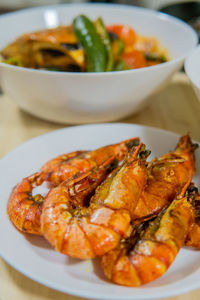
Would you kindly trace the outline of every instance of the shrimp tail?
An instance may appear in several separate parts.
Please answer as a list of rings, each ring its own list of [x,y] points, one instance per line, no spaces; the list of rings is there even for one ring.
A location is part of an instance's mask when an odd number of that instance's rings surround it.
[[[176,148],[176,152],[188,152],[190,153],[195,151],[199,146],[197,143],[193,143],[189,134],[189,133],[187,134],[186,135],[181,137],[178,143]]]

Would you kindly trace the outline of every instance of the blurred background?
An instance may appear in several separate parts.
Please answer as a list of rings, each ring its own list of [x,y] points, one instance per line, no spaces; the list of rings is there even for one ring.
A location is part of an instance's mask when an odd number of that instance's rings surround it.
[[[0,14],[1,14],[21,9],[35,6],[46,5],[58,4],[63,3],[100,2],[109,3],[116,3],[132,5],[140,6],[157,10],[170,14],[179,18],[185,21],[191,25],[197,32],[199,36],[199,42],[200,40],[200,0],[195,0],[197,1],[191,0],[0,0]]]
[[[0,0],[0,10],[2,13],[5,12],[23,8],[41,5],[45,5],[63,3],[75,2],[73,3],[82,2],[98,2],[117,3],[121,3],[125,4],[142,6],[155,9],[159,9],[169,4],[175,3],[186,2],[200,2],[198,1],[171,0],[103,0],[72,0],[23,0]]]
[[[1,14],[24,8],[42,5],[47,5],[63,3],[100,2],[109,3],[116,3],[132,5],[140,6],[162,11],[180,18],[190,24],[194,29],[195,27],[200,37],[200,0],[195,0],[197,1],[191,0],[0,0],[0,14]]]
[[[116,3],[132,5],[140,6],[157,10],[173,15],[180,18],[190,24],[198,33],[200,38],[200,0],[195,0],[197,1],[191,0],[0,0],[0,14],[10,12],[16,10],[35,6],[46,5],[58,4],[63,3],[74,3],[93,2]]]

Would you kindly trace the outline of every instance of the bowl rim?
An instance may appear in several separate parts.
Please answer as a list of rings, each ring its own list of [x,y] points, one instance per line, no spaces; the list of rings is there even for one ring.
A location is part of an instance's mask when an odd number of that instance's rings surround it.
[[[66,3],[50,5],[44,5],[28,8],[22,9],[12,12],[7,13],[0,16],[0,20],[8,17],[17,15],[22,13],[26,13],[39,10],[53,9],[57,9],[61,7],[73,7],[77,6],[82,7],[98,7],[96,6],[103,7],[118,8],[124,10],[132,10],[144,12],[149,13],[154,16],[163,19],[175,22],[186,28],[190,31],[193,36],[194,40],[194,44],[192,46],[190,50],[181,56],[161,64],[135,69],[118,71],[100,72],[76,72],[58,71],[54,71],[37,69],[22,67],[17,66],[4,63],[0,61],[0,67],[11,69],[14,69],[21,72],[27,72],[43,74],[54,76],[58,75],[71,76],[85,76],[83,77],[112,75],[116,76],[121,74],[125,74],[138,73],[148,70],[157,69],[163,68],[174,64],[180,62],[185,59],[189,52],[195,49],[198,43],[198,35],[196,31],[188,24],[180,19],[176,17],[169,15],[166,13],[151,9],[132,5],[121,4],[111,3],[101,3],[96,2],[92,3]]]
[[[199,52],[199,56],[200,54],[200,44],[198,44],[191,52],[186,59],[184,65],[185,71],[190,80],[194,86],[198,89],[200,89],[200,83],[197,83],[196,76],[194,79],[193,75],[193,71],[191,69],[191,65],[194,64],[190,62],[193,61],[194,55],[195,57],[198,52]]]

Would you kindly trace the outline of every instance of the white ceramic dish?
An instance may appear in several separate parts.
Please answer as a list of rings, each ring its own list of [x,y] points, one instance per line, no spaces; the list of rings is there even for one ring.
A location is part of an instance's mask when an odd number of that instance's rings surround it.
[[[200,102],[200,45],[194,49],[193,50],[187,58],[185,62],[185,71],[188,76],[189,77],[193,87]]]
[[[178,140],[179,136],[175,134],[161,130],[136,125],[118,124],[110,124],[80,126],[60,130],[32,139],[6,155],[0,162],[0,194],[1,198],[0,207],[0,234],[1,238],[0,249],[0,255],[11,265],[16,269],[32,279],[54,289],[67,293],[92,299],[114,299],[118,300],[149,299],[154,299],[172,296],[187,292],[200,286],[199,280],[200,272],[200,252],[182,248],[175,261],[163,277],[151,283],[140,288],[129,288],[115,285],[105,280],[97,259],[93,261],[81,261],[69,258],[54,251],[42,237],[39,237],[22,234],[16,230],[9,220],[7,214],[7,202],[13,186],[22,178],[38,170],[44,162],[59,154],[79,149],[87,149],[99,147],[103,145],[117,142],[121,140],[135,136],[140,136],[141,140],[153,151],[151,157],[159,156],[174,148]],[[200,148],[196,153],[197,163],[197,171],[194,179],[197,184],[200,184]]]
[[[142,8],[138,8],[131,6],[100,4],[67,4],[63,5],[34,8],[9,14],[0,17],[0,26],[3,30],[0,31],[0,49],[16,38],[22,33],[56,26],[60,24],[70,24],[75,16],[81,13],[86,15],[95,20],[98,15],[102,17],[106,24],[117,23],[127,24],[133,27],[138,33],[158,38],[169,50],[172,57],[171,61],[157,66],[128,71],[100,73],[82,73],[56,72],[27,69],[0,63],[1,83],[2,87],[18,104],[24,110],[36,116],[52,121],[64,123],[71,123],[102,122],[116,120],[136,111],[140,108],[145,98],[155,92],[167,82],[173,73],[181,67],[186,56],[197,43],[197,36],[194,30],[186,24],[176,18],[157,12]]]

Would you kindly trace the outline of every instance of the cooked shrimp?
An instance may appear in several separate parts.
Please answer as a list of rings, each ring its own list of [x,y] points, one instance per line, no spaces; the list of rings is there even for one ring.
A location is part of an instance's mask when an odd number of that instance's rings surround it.
[[[64,163],[66,164],[72,160],[76,158],[84,152],[80,151],[77,151],[71,153],[60,156],[55,159],[50,161],[44,166],[42,171],[29,176],[23,179],[14,189],[9,200],[8,207],[8,212],[10,219],[17,228],[22,231],[29,233],[41,235],[40,222],[40,218],[42,210],[43,196],[39,194],[32,196],[32,190],[36,187],[40,185],[44,182],[46,176],[53,171],[55,166],[59,166]]]
[[[43,198],[40,194],[33,196],[32,191],[36,186],[40,186],[45,181],[49,182],[55,186],[59,184],[63,181],[73,177],[75,174],[79,174],[87,172],[96,167],[97,168],[105,163],[107,160],[112,159],[113,163],[119,164],[127,153],[133,146],[138,144],[139,140],[138,138],[133,138],[128,140],[123,141],[120,143],[103,147],[92,151],[77,151],[62,155],[48,162],[42,167],[41,171],[23,179],[14,189],[9,200],[8,207],[8,212],[10,219],[17,228],[23,232],[41,235],[40,219],[42,208]]]
[[[39,181],[38,184],[42,184],[45,180],[46,181],[55,186],[59,184],[63,180],[60,178],[64,178],[67,179],[72,173],[72,175],[76,172],[80,170],[81,169],[77,170],[78,163],[76,166],[76,162],[78,162],[85,154],[89,152],[90,151],[75,151],[65,154],[63,154],[48,161],[42,166],[40,173]],[[78,167],[84,169],[84,165],[83,164]],[[56,176],[54,176],[54,173],[56,169]]]
[[[169,206],[166,211],[162,211],[155,220],[149,222],[139,233],[137,238],[131,238],[121,243],[116,249],[109,252],[102,257],[102,264],[103,270],[107,278],[117,284],[135,287],[150,282],[163,275],[172,263],[180,249],[183,245],[190,226],[194,221],[194,211],[193,200],[197,197],[196,192],[188,190],[185,194],[185,187],[182,192]]]
[[[123,160],[128,151],[134,146],[139,146],[139,138],[133,138],[121,142],[116,144],[105,146],[92,151],[83,152],[76,156],[75,159],[69,159],[68,155],[63,155],[48,162],[42,167],[42,179],[50,182],[56,186],[62,182],[75,174],[80,172],[82,173],[87,172],[93,168],[100,166],[111,157],[115,157],[117,161]]]
[[[99,176],[104,171],[106,164],[98,170],[91,171],[88,175],[84,175],[71,181],[64,182],[49,192],[44,202],[41,220],[42,228],[44,236],[57,251],[70,256],[83,259],[91,258],[102,255],[106,252],[116,247],[122,237],[127,236],[130,232],[130,212],[133,211],[136,204],[146,183],[147,172],[146,167],[146,158],[149,152],[144,150],[142,143],[136,150],[129,155],[125,163],[112,172],[102,184],[97,189],[89,204],[89,208],[78,204],[91,197],[99,183]]]
[[[171,152],[162,156],[161,158],[153,160],[148,167],[148,180],[147,185],[140,198],[134,212],[132,216],[132,220],[144,218],[148,219],[155,214],[155,215],[171,202],[175,197],[181,190],[186,183],[193,175],[195,170],[195,166],[194,151],[198,145],[192,143],[192,142],[188,134],[185,136],[181,137],[179,142],[174,152]]]

